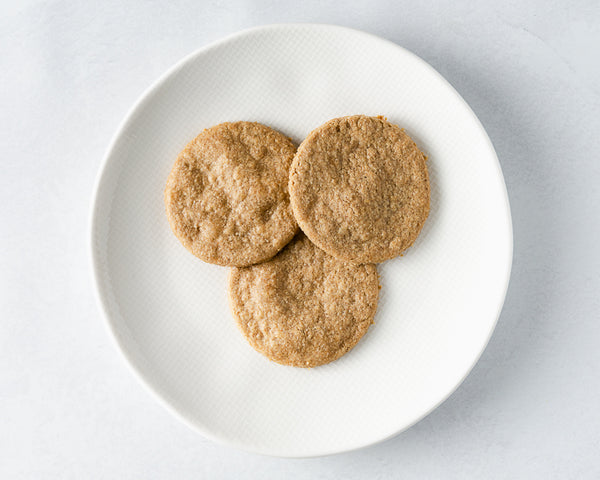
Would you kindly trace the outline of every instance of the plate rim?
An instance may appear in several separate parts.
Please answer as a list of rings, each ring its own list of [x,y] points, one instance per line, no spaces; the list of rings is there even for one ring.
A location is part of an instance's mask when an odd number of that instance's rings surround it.
[[[112,136],[98,169],[93,187],[90,208],[88,230],[88,248],[94,294],[104,320],[104,326],[116,349],[134,376],[154,398],[160,404],[168,411],[191,429],[217,444],[260,455],[284,458],[313,458],[355,451],[382,443],[402,433],[421,421],[452,396],[472,371],[484,352],[496,328],[505,302],[512,271],[514,243],[511,209],[505,180],[499,160],[493,144],[482,123],[469,105],[451,83],[432,66],[416,54],[390,40],[362,30],[339,25],[323,23],[301,23],[293,22],[260,25],[238,31],[211,42],[186,55],[170,67],[147,87],[128,110]],[[169,402],[149,381],[141,370],[131,359],[131,355],[120,341],[108,306],[107,293],[103,290],[99,270],[99,253],[95,245],[96,233],[98,229],[99,199],[112,155],[120,138],[134,118],[136,113],[165,82],[175,73],[197,57],[215,48],[247,35],[269,30],[280,30],[289,28],[324,29],[350,33],[400,50],[425,67],[431,75],[436,76],[466,109],[482,134],[488,149],[495,161],[496,173],[500,181],[506,216],[505,220],[507,227],[507,254],[502,294],[500,295],[494,320],[480,350],[462,376],[437,403],[413,420],[393,433],[376,440],[356,445],[350,448],[335,448],[308,454],[276,451],[272,449],[254,448],[249,445],[224,439],[203,428]]]

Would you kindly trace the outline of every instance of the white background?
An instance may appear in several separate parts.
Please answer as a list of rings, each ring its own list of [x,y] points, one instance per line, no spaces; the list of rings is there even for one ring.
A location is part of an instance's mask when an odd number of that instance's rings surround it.
[[[0,16],[0,478],[163,478],[405,478],[463,478],[593,479],[600,478],[600,112],[600,7],[596,1],[471,2],[357,1],[288,1],[186,2],[1,2]],[[480,118],[495,145],[505,176],[512,209],[515,242],[513,272],[506,303],[494,336],[479,363],[456,393],[431,415],[406,432],[382,444],[356,452],[323,458],[295,460],[260,457],[213,444],[171,417],[134,378],[111,342],[94,298],[88,255],[88,217],[95,178],[106,147],[122,118],[139,95],[172,64],[199,47],[246,27],[277,22],[335,23],[365,30],[393,41],[426,59],[454,85]]]

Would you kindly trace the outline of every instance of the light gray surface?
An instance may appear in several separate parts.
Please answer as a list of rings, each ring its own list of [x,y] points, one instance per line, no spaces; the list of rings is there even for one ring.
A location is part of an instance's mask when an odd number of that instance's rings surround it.
[[[14,2],[3,2],[0,11],[0,146],[2,157],[0,187],[0,478],[23,478],[461,478],[595,479],[600,477],[600,254],[598,249],[600,190],[600,8],[596,2],[503,2],[445,1],[432,6],[414,2],[298,2],[290,0],[279,2],[97,2]],[[194,433],[164,411],[132,376],[109,339],[93,295],[87,244],[91,191],[105,148],[127,110],[146,87],[176,61],[202,45],[245,27],[275,22],[316,22],[341,24],[374,33],[402,45],[428,61],[454,85],[481,119],[495,146],[503,168],[512,207],[515,240],[513,274],[506,303],[496,331],[480,362],[454,395],[426,419],[394,439],[361,451],[320,459],[292,460],[261,457],[218,446]]]

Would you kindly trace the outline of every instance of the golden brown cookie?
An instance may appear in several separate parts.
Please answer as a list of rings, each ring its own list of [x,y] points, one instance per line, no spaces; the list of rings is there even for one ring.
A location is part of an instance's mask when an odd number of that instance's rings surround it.
[[[377,305],[379,286],[376,266],[372,264],[359,265],[339,260],[318,248],[301,232],[276,256],[268,262],[244,268],[232,269],[229,282],[230,305],[239,327],[249,342],[256,350],[277,363],[299,367],[313,367],[336,360],[354,347],[373,322]]]
[[[289,169],[295,152],[295,146],[287,137],[262,124],[249,122],[222,123],[205,130],[189,143],[179,155],[168,178],[165,193],[165,205],[171,229],[184,246],[197,257],[209,263],[227,266],[246,266],[267,260],[272,257],[292,239],[298,229],[290,207],[288,188]]]
[[[299,147],[291,168],[289,188],[294,215],[304,233],[320,248],[341,259],[358,263],[376,263],[395,257],[412,245],[420,232],[429,213],[430,189],[425,157],[412,140],[403,130],[381,118],[358,115],[333,119],[312,131]]]

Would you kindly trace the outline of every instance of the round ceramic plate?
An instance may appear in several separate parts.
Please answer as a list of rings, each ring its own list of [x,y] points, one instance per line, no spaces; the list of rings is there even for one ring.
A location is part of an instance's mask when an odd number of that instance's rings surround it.
[[[455,90],[424,61],[393,43],[362,32],[328,25],[275,25],[244,31],[197,51],[175,66],[147,91],[127,116],[109,149],[97,184],[92,221],[92,256],[100,302],[119,347],[139,377],[169,409],[208,438],[246,450],[281,456],[313,456],[352,450],[387,439],[418,421],[450,395],[472,368],[488,342],[504,301],[512,259],[511,219],[504,182],[495,152],[480,122]],[[381,292],[375,323],[355,348],[336,362],[312,369],[285,367],[272,362],[253,350],[238,331],[228,307],[227,282],[228,269],[204,263],[187,252],[170,231],[163,204],[163,191],[168,174],[179,151],[204,128],[226,121],[248,120],[265,123],[300,142],[312,129],[332,118],[351,114],[382,115],[405,129],[427,155],[432,188],[431,213],[419,238],[404,256],[379,265]]]

